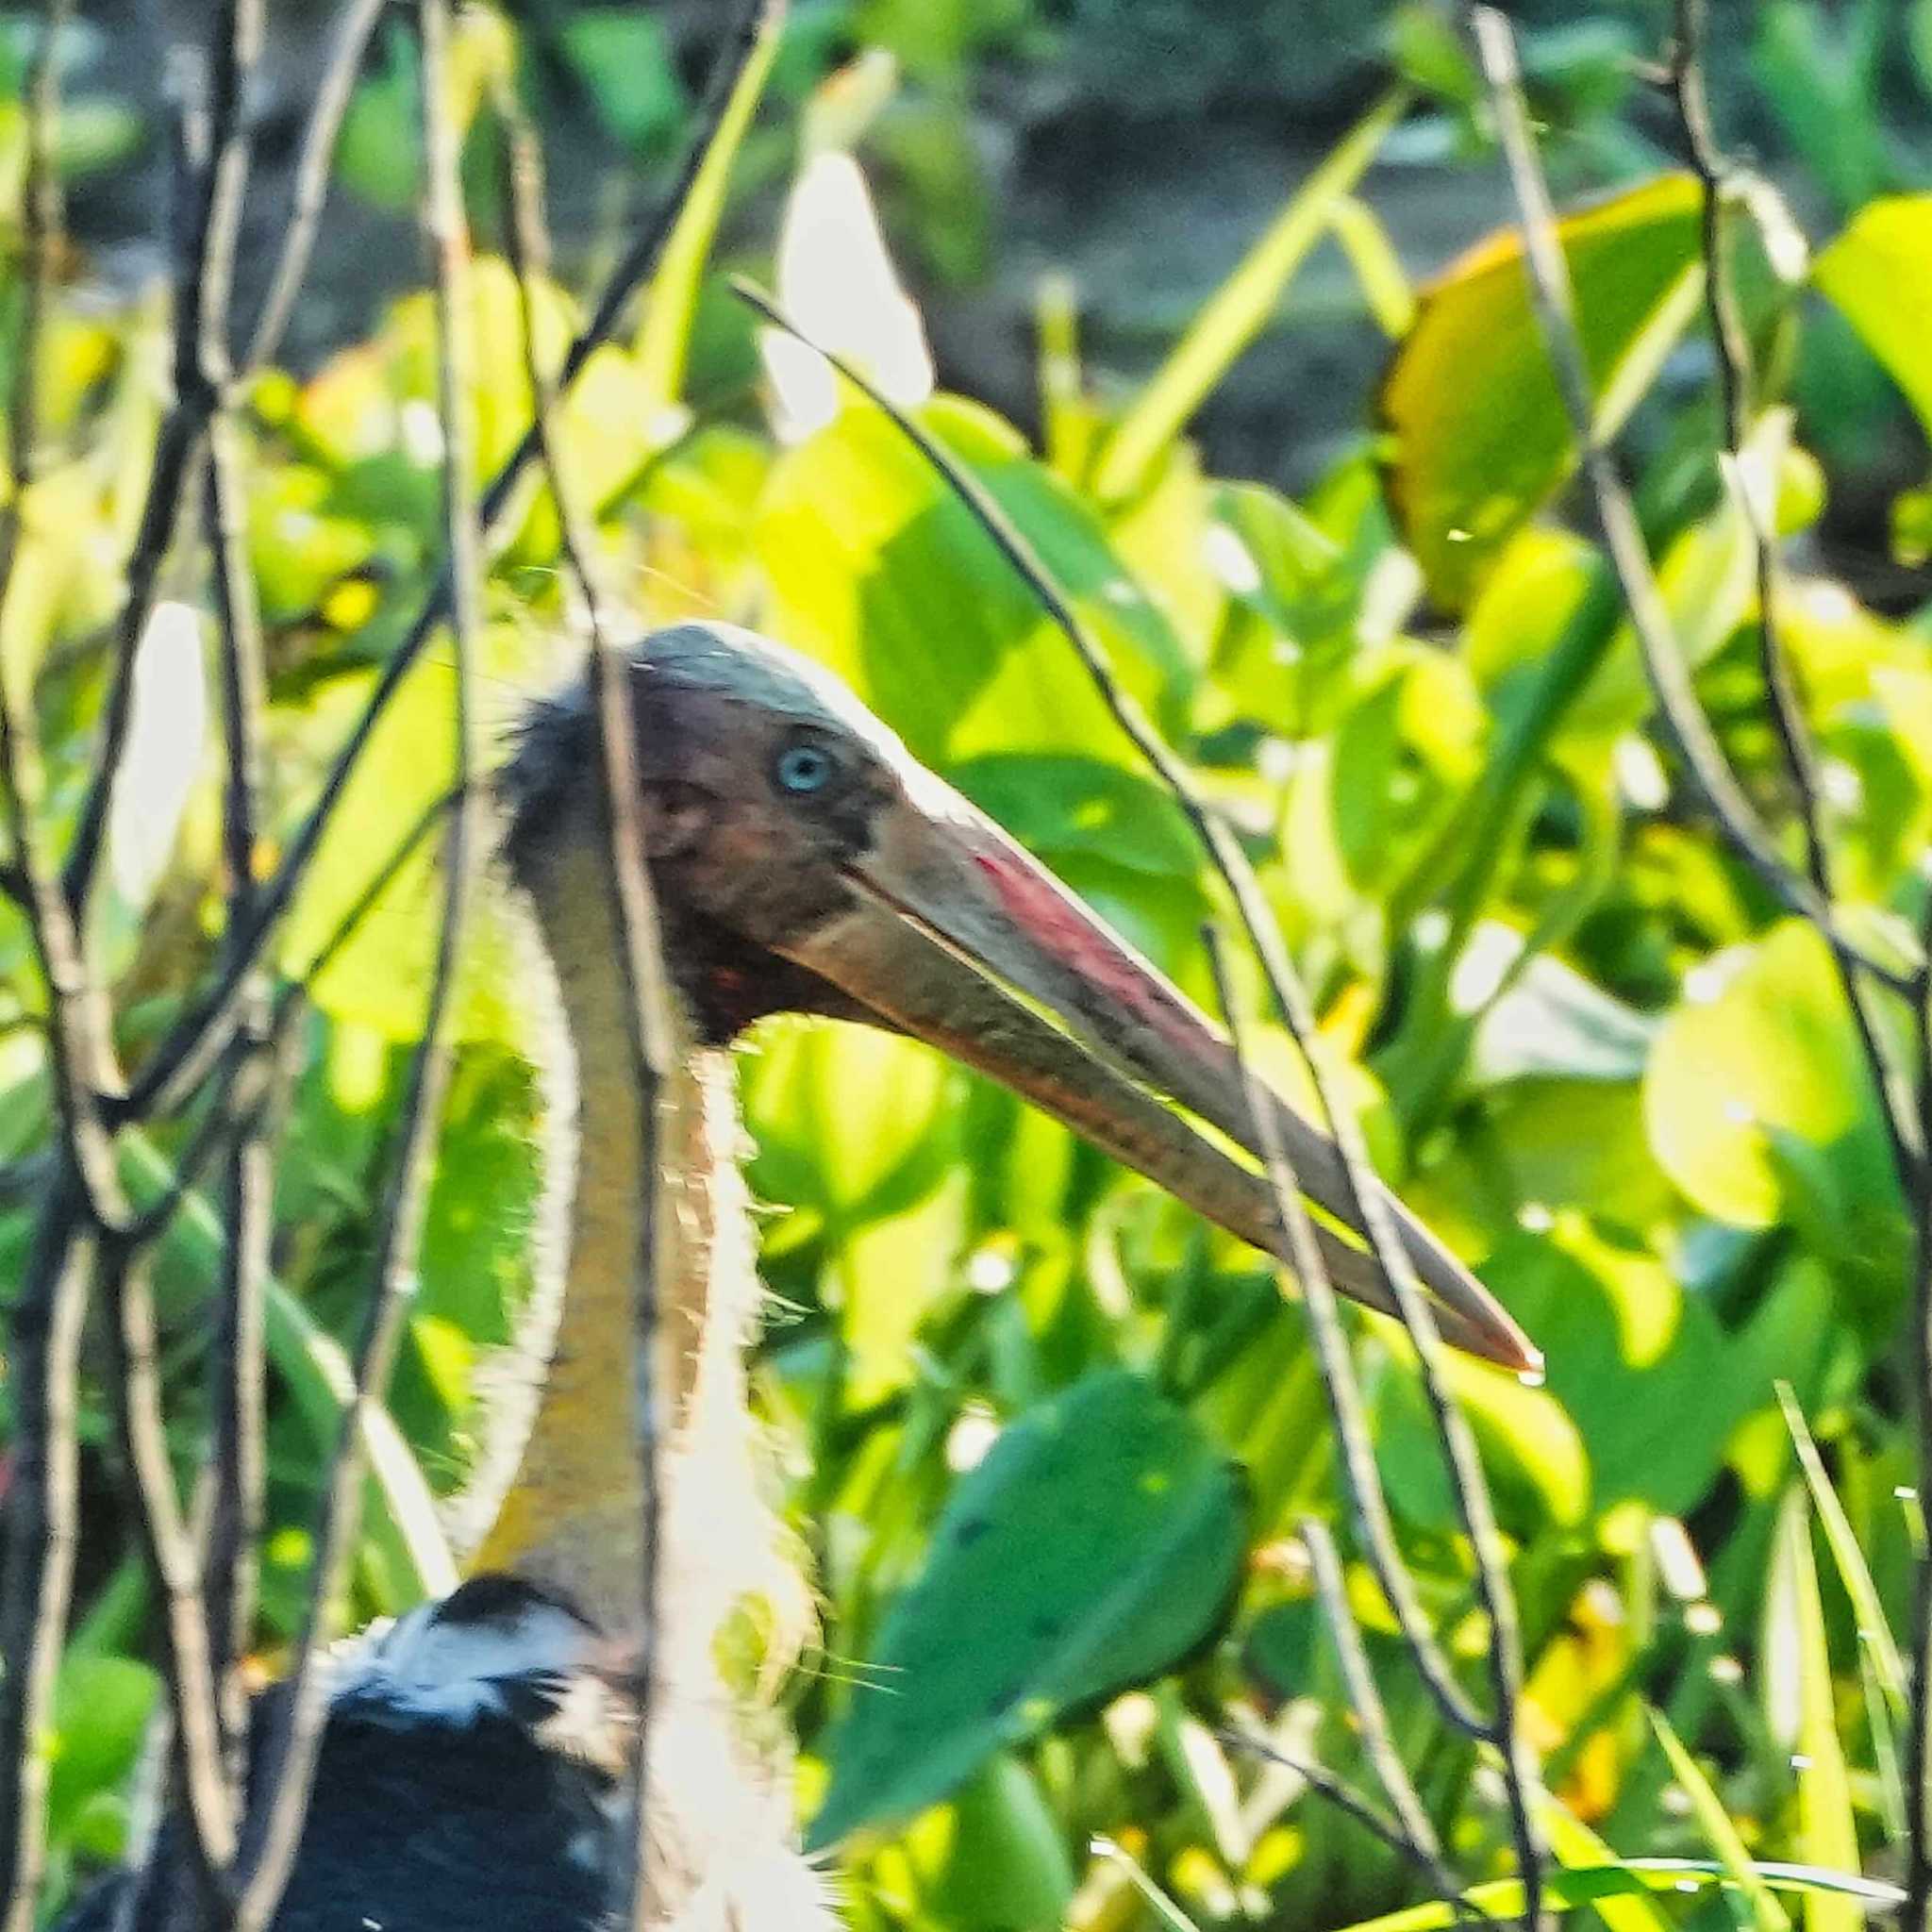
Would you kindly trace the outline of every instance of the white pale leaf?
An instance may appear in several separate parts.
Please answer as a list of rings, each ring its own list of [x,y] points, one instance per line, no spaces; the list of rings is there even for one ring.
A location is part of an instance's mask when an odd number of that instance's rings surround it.
[[[824,151],[806,162],[793,186],[781,226],[776,267],[778,304],[814,341],[850,359],[896,405],[914,408],[933,393],[934,370],[920,313],[898,281],[862,173],[848,153]],[[841,406],[834,373],[814,350],[773,328],[762,335],[762,350],[774,394],[774,419],[780,436],[797,441],[832,421]]]
[[[156,606],[137,648],[132,677],[130,725],[122,771],[114,792],[108,828],[109,863],[116,894],[131,909],[144,908],[167,866],[206,743],[208,710],[199,614],[185,603],[163,601]]]

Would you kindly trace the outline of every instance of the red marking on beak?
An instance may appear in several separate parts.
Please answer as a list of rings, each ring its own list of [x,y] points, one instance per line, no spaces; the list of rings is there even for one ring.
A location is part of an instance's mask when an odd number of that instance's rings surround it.
[[[999,853],[974,853],[974,861],[992,885],[1008,917],[1086,986],[1109,998],[1191,1056],[1200,1044],[1186,1015],[1177,1013],[1158,984],[1125,950],[1122,942],[1103,933],[1048,876],[1031,865],[1013,862]]]

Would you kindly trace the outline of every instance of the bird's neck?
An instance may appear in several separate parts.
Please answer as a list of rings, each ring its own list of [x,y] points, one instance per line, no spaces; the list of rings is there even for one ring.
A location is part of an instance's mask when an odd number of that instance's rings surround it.
[[[558,838],[519,867],[554,979],[561,1025],[551,1109],[560,1131],[552,1138],[565,1196],[563,1266],[545,1269],[552,1281],[489,1402],[492,1427],[509,1440],[495,1449],[498,1478],[478,1483],[481,1508],[502,1501],[476,1560],[563,1588],[608,1630],[635,1628],[639,1620],[644,1493],[635,1445],[638,1367],[636,1286],[647,1241],[655,1250],[654,1414],[665,1449],[658,1472],[661,1510],[669,1525],[679,1453],[721,1398],[741,1413],[740,1351],[756,1292],[728,1054],[698,1046],[678,1013],[670,1069],[655,1102],[659,1209],[653,1228],[641,1107],[628,1040],[625,981],[604,856],[591,841]],[[515,1440],[526,1425],[519,1469]]]

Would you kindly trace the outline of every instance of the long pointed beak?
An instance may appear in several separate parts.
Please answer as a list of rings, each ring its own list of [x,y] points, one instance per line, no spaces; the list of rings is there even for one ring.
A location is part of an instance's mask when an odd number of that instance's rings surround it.
[[[848,867],[849,908],[775,949],[834,984],[882,1022],[930,1043],[1009,1087],[1241,1238],[1286,1261],[1290,1248],[1269,1182],[1224,1152],[1162,1101],[1174,1101],[1259,1160],[1245,1083],[1229,1041],[1190,1001],[993,824],[928,772],[907,773],[907,795],[881,812],[871,849]],[[1461,1350],[1524,1374],[1541,1371],[1541,1354],[1470,1271],[1392,1196],[1386,1197],[1402,1242],[1434,1305],[1443,1338]],[[1348,1229],[1360,1224],[1347,1168],[1334,1141],[1272,1092],[1274,1131],[1303,1191]],[[1395,1310],[1394,1295],[1372,1254],[1318,1223],[1318,1239],[1336,1290],[1384,1313]]]

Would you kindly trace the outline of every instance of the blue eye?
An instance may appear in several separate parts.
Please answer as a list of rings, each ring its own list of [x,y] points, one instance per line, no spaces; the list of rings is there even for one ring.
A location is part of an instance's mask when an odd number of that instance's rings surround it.
[[[780,788],[795,794],[809,794],[822,791],[835,774],[836,765],[832,755],[815,743],[802,742],[792,744],[780,753],[774,767],[775,779]]]

